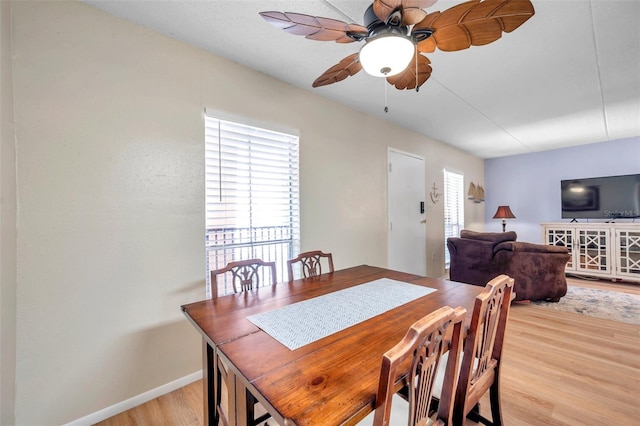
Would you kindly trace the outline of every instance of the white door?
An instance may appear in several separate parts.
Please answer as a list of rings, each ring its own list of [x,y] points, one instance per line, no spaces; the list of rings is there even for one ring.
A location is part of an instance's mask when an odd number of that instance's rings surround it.
[[[388,149],[388,198],[389,220],[389,268],[396,270],[425,276],[426,272],[426,230],[424,209],[427,208],[425,201],[425,173],[424,158],[392,149]]]

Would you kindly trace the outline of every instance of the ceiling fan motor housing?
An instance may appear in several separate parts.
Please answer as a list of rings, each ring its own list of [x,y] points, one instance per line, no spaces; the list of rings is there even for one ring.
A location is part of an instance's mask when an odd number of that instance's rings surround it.
[[[400,9],[393,12],[389,17],[386,22],[381,21],[374,12],[372,3],[365,12],[363,20],[365,25],[369,31],[369,36],[371,37],[382,33],[391,34],[395,34],[404,36],[408,35],[409,30],[408,26],[401,25],[402,19],[402,13]]]

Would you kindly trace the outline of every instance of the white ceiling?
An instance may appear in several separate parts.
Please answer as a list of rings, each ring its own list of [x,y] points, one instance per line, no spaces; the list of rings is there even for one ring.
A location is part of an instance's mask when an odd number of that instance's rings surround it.
[[[206,50],[281,80],[469,152],[482,158],[500,157],[630,137],[640,136],[640,0],[532,0],[536,14],[518,29],[493,43],[456,52],[437,51],[429,55],[434,73],[419,91],[399,91],[388,85],[389,113],[384,113],[384,87],[382,79],[369,76],[363,71],[338,83],[314,89],[310,85],[324,71],[361,47],[361,43],[318,42],[289,34],[270,25],[257,14],[261,11],[296,12],[363,24],[362,14],[371,2],[367,0],[299,0],[277,1],[254,0],[214,1],[82,0],[88,4]],[[440,0],[427,11],[445,10],[463,0]]]

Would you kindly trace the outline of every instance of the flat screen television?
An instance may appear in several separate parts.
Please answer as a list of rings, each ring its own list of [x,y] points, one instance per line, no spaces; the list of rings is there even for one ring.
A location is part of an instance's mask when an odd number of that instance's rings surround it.
[[[640,218],[640,174],[626,175],[588,178],[564,180],[561,181],[561,194],[562,218],[569,219],[604,219],[611,220],[621,218]]]

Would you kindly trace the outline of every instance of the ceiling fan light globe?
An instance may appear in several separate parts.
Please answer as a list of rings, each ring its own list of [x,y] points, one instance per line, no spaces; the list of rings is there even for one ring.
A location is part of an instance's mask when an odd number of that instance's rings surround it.
[[[396,35],[384,35],[369,39],[361,49],[359,55],[359,61],[366,72],[371,75],[377,77],[387,77],[395,75],[403,71],[409,64],[415,53],[415,47],[413,42],[407,37]]]

